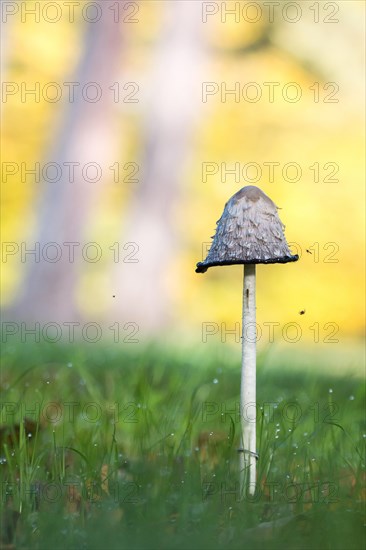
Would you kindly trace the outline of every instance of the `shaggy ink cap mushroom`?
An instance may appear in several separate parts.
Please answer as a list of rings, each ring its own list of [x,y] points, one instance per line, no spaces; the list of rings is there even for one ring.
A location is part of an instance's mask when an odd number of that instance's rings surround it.
[[[245,186],[230,198],[226,204],[222,216],[218,221],[216,230],[211,247],[205,260],[197,264],[196,273],[203,273],[213,266],[241,264],[264,264],[293,262],[298,260],[298,255],[291,255],[284,233],[285,228],[278,215],[278,208],[274,203],[262,190],[255,186]]]

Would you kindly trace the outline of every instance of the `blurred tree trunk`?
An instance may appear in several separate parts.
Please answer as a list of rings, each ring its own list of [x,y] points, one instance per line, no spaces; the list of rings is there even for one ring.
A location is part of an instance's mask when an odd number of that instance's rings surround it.
[[[166,3],[160,41],[152,61],[153,74],[151,78],[145,123],[142,128],[141,177],[124,222],[123,242],[135,242],[139,250],[135,256],[137,263],[119,263],[115,276],[114,287],[118,296],[116,302],[117,315],[126,322],[130,321],[139,324],[141,333],[152,334],[169,323],[169,315],[171,304],[169,289],[169,269],[173,259],[177,256],[177,239],[175,235],[177,204],[193,145],[194,123],[201,106],[201,71],[204,55],[201,15],[201,2],[187,2],[175,1]]]
[[[108,18],[104,15],[98,23],[87,23],[81,61],[71,81],[81,83],[75,90],[75,101],[65,103],[62,115],[62,125],[54,144],[43,163],[52,162],[58,163],[62,168],[63,177],[60,181],[53,183],[44,181],[39,184],[39,204],[34,206],[38,209],[38,226],[34,241],[38,241],[41,252],[47,243],[55,242],[62,248],[62,257],[57,263],[46,262],[42,257],[40,263],[35,263],[33,258],[27,257],[25,278],[21,296],[8,315],[21,320],[48,321],[73,321],[81,317],[76,298],[76,285],[80,271],[89,265],[81,258],[84,238],[87,234],[88,224],[93,206],[97,201],[109,167],[118,159],[116,116],[117,106],[114,102],[113,92],[108,89],[117,79],[116,75],[121,51],[121,26],[115,23],[111,14]],[[84,85],[90,82],[98,83],[103,92],[100,100],[94,103],[86,101],[82,96],[81,91]],[[82,173],[82,167],[91,162],[99,164],[103,172],[103,177],[94,183],[86,181]],[[75,181],[70,181],[68,168],[64,163],[81,163],[75,169]],[[75,247],[75,262],[70,261],[72,245],[65,247],[63,243],[81,243]],[[87,179],[94,177],[95,173],[91,168]],[[93,98],[94,89],[90,88],[89,97]],[[50,250],[50,257],[56,250]]]

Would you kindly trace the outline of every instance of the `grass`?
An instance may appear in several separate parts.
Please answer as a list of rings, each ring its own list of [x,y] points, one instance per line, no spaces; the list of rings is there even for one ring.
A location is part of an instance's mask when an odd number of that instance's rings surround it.
[[[363,523],[364,501],[364,448],[366,429],[364,421],[364,388],[356,374],[332,375],[329,369],[300,370],[289,364],[269,369],[264,355],[258,360],[258,487],[255,495],[239,495],[238,455],[239,439],[239,358],[236,353],[226,355],[224,362],[207,348],[205,356],[169,351],[153,346],[137,354],[124,349],[23,344],[19,346],[5,345],[3,351],[1,428],[2,548],[164,549],[248,548],[261,549],[289,548],[360,549],[364,547]]]

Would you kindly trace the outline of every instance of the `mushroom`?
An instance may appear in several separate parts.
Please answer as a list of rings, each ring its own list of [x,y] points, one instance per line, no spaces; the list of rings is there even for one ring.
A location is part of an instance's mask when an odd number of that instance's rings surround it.
[[[256,449],[256,290],[256,264],[284,263],[298,261],[298,255],[291,255],[284,233],[284,226],[279,218],[276,205],[262,190],[254,186],[246,186],[240,190],[226,203],[223,214],[217,223],[216,233],[206,259],[196,265],[196,273],[203,273],[213,266],[244,264],[243,314],[242,325],[242,361],[240,401],[241,405],[241,433],[242,447],[239,451],[240,457],[241,493],[248,484],[249,494],[255,493],[256,475],[256,462],[258,455]]]

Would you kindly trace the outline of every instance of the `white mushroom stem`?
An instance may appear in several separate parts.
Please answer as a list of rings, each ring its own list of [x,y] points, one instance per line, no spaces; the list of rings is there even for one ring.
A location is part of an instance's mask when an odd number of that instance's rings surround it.
[[[241,410],[242,446],[240,454],[240,478],[241,494],[243,495],[245,490],[249,490],[249,494],[254,494],[255,490],[256,476],[256,268],[255,264],[245,264],[244,270],[243,310],[242,327],[242,362],[241,385]]]

